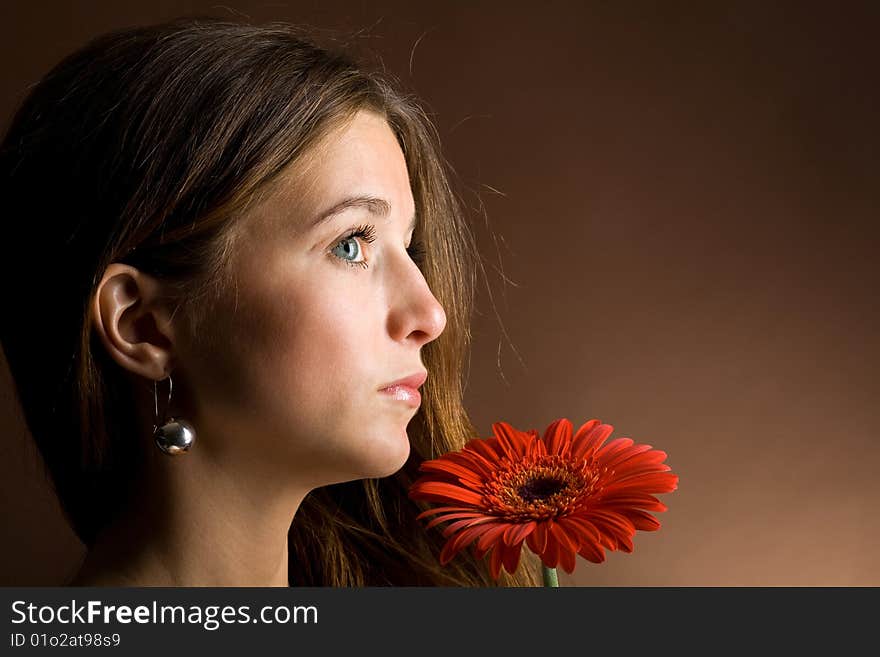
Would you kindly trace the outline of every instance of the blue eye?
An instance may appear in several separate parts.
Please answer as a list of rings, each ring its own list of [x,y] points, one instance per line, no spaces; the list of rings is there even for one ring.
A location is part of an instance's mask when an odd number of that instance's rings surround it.
[[[370,265],[364,260],[354,260],[350,259],[361,253],[362,249],[360,242],[355,238],[359,238],[368,243],[375,242],[375,227],[371,225],[362,225],[354,229],[338,241],[331,251],[334,256],[351,266],[358,266],[365,269]],[[408,255],[420,269],[424,262],[425,250],[422,242],[413,240],[407,250]]]
[[[372,243],[375,239],[375,228],[371,225],[363,225],[356,228],[344,237],[336,244],[330,252],[335,254],[341,246],[343,251],[343,256],[335,256],[351,266],[359,266],[365,269],[369,266],[364,260],[355,261],[348,259],[348,256],[354,256],[362,251],[360,244],[355,238],[360,238],[368,243]]]

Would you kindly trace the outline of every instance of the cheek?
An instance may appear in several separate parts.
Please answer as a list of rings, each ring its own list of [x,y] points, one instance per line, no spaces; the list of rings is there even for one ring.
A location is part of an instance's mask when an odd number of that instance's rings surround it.
[[[315,295],[300,295],[295,306],[303,311],[280,312],[283,306],[276,305],[272,314],[267,310],[247,366],[254,384],[254,407],[262,409],[263,440],[272,440],[271,451],[279,460],[308,467],[309,472],[323,473],[323,483],[367,476],[385,476],[399,469],[410,453],[406,427],[412,413],[407,407],[395,405],[382,398],[377,388],[393,373],[383,371],[380,350],[379,318],[362,306],[348,303],[325,290]]]
[[[284,296],[260,297],[252,300],[238,330],[241,362],[245,375],[270,403],[277,400],[302,414],[318,413],[325,422],[329,411],[343,412],[346,405],[357,400],[364,391],[378,385],[375,379],[373,318],[364,306],[351,299],[351,290],[334,290],[328,287],[308,286],[300,291],[287,290]]]
[[[221,314],[214,324],[219,337],[212,353],[202,355],[210,374],[203,370],[200,383],[209,386],[203,401],[207,423],[225,437],[221,450],[236,454],[244,446],[261,445],[259,453],[271,455],[270,462],[285,472],[304,471],[315,477],[315,485],[362,477],[385,476],[399,469],[410,452],[406,428],[413,412],[407,407],[387,402],[377,389],[398,371],[384,361],[381,304],[363,303],[350,282],[345,289],[313,286],[257,295],[254,288],[239,297],[237,311]]]

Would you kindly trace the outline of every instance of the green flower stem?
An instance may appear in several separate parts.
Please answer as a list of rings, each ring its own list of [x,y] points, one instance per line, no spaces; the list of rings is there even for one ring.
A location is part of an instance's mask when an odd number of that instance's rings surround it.
[[[543,582],[544,587],[559,587],[556,568],[549,568],[542,564]]]

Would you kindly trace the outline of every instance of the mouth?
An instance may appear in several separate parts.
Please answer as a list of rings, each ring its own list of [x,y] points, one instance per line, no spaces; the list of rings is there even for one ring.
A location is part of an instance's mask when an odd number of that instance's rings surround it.
[[[421,403],[421,395],[418,389],[409,386],[397,385],[392,387],[384,388],[380,392],[392,400],[403,402],[413,407],[418,407]]]
[[[413,389],[417,389],[421,387],[426,380],[428,375],[426,371],[422,371],[384,385],[379,389],[382,391],[397,387],[405,387]]]
[[[403,402],[413,407],[418,407],[421,403],[421,395],[418,388],[422,386],[427,378],[427,372],[422,371],[381,387],[379,391],[391,399],[397,401]]]

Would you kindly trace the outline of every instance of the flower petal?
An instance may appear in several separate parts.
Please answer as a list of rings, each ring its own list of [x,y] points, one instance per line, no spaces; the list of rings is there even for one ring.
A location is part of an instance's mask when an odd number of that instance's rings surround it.
[[[606,439],[613,431],[613,425],[599,424],[597,420],[592,420],[581,427],[573,441],[571,452],[571,458],[578,460],[590,458]],[[585,430],[588,427],[592,428]]]
[[[485,531],[485,527],[481,525],[470,527],[463,530],[458,534],[448,540],[441,551],[440,558],[441,565],[445,565],[460,551]]]
[[[640,462],[651,463],[662,463],[668,456],[666,452],[658,449],[650,449],[650,450],[638,453],[638,458]]]
[[[634,534],[635,528],[629,520],[617,513],[610,510],[602,509],[594,509],[590,514],[588,519],[594,524],[602,522],[613,527],[620,532],[626,534]]]
[[[580,556],[593,563],[601,563],[605,561],[605,553],[601,546],[590,543],[586,543],[581,546],[578,552]]]
[[[614,549],[621,545],[631,545],[631,538],[634,534],[636,530],[632,523],[627,519],[619,514],[606,511],[594,510],[590,513],[589,519],[602,533],[614,539]]]
[[[600,540],[597,546],[610,550],[617,550],[618,546],[618,542],[615,536],[614,536],[603,527],[600,531]]]
[[[465,512],[452,513],[435,517],[425,525],[425,529],[429,529],[443,522],[444,522],[456,519],[466,518],[471,519],[479,517],[486,517],[485,514],[478,511],[469,511]]]
[[[559,544],[548,528],[547,544],[541,558],[546,567],[553,568],[557,567],[559,560]]]
[[[533,532],[537,524],[534,520],[524,523],[511,524],[505,532],[503,537],[504,541],[507,545],[515,545],[522,542],[524,540]]]
[[[637,530],[648,531],[655,531],[660,529],[661,524],[658,520],[648,513],[637,509],[628,509],[624,511],[621,511],[633,524]]]
[[[488,549],[494,544],[500,543],[505,530],[509,527],[509,523],[505,522],[500,522],[484,528],[484,531],[477,541],[476,545],[476,549],[484,553]]]
[[[623,508],[641,508],[648,511],[662,512],[668,510],[668,507],[653,496],[648,494],[640,495],[633,493],[624,493],[620,495],[602,496],[599,501],[601,504],[602,508],[610,508],[616,511]]]
[[[489,444],[489,439],[474,439],[468,443],[470,447],[466,447],[460,452],[462,456],[470,461],[475,468],[481,467],[488,473],[485,478],[490,478],[494,475],[501,457],[496,452],[493,446]]]
[[[547,530],[545,521],[538,520],[536,524],[534,531],[527,536],[527,546],[537,555],[541,555],[546,548],[547,538]]]
[[[568,533],[577,538],[579,546],[585,543],[593,543],[598,544],[601,540],[600,532],[595,526],[586,519],[578,516],[567,516],[557,521],[565,528]]]
[[[531,437],[526,450],[526,456],[531,458],[543,456],[547,454],[547,449],[546,445],[541,438],[537,436]]]
[[[555,522],[549,525],[550,531],[559,544],[559,562],[562,568],[569,574],[573,572],[576,561],[575,556],[579,546],[578,540],[575,534],[570,535],[559,522]]]
[[[514,574],[519,563],[522,549],[522,542],[514,545],[507,545],[503,543],[499,543],[495,549],[502,549],[502,554],[501,556],[504,567],[509,574]]]
[[[466,468],[452,460],[445,457],[442,457],[434,460],[423,462],[418,469],[423,472],[435,472],[452,475],[462,481],[475,486],[482,486],[483,480],[470,469]]]
[[[640,455],[644,456],[644,452],[649,452],[653,448],[649,445],[634,444],[603,463],[606,467],[613,468],[619,472],[619,465],[625,463],[632,459],[633,459]]]
[[[492,523],[498,520],[492,516],[484,516],[481,518],[470,518],[463,520],[457,520],[443,528],[443,536],[451,536],[456,533],[477,525],[485,525],[486,527],[490,527]]]
[[[470,447],[466,447],[459,451],[446,453],[441,458],[452,460],[463,467],[470,469],[481,479],[491,477],[494,472],[493,460],[491,463],[486,457]]]
[[[494,465],[499,461],[500,457],[499,453],[495,450],[493,445],[490,443],[490,439],[475,438],[468,441],[465,446],[464,450],[472,452],[483,459],[489,466],[491,470],[494,470]]]
[[[559,563],[561,567],[566,573],[570,574],[574,571],[576,564],[576,549],[569,549],[564,546],[560,546],[559,557]]]
[[[631,438],[625,437],[619,437],[607,443],[597,452],[596,456],[601,464],[607,466],[608,462],[635,443]]]
[[[530,436],[526,433],[518,431],[509,424],[505,422],[497,422],[492,425],[494,434],[498,443],[504,451],[505,455],[512,460],[520,460],[526,453],[526,448]]]
[[[423,481],[419,480],[414,483],[410,489],[410,498],[442,502],[463,502],[472,504],[479,507],[482,503],[482,496],[472,491],[450,483],[433,481],[427,480]]]
[[[559,521],[564,523],[569,531],[577,536],[580,540],[578,553],[586,552],[600,557],[604,559],[603,545],[609,549],[616,549],[617,543],[615,539],[586,519],[578,516],[569,516]]]
[[[602,423],[597,419],[591,419],[585,423],[579,428],[575,434],[572,439],[574,441],[578,440],[586,436],[591,433],[593,429]]]
[[[571,436],[572,426],[571,421],[563,417],[550,424],[544,432],[544,442],[547,443],[547,454],[557,454],[560,456],[567,456],[571,446]]]
[[[639,463],[637,459],[626,462],[614,468],[614,472],[611,478],[615,483],[623,481],[632,477],[648,474],[656,474],[670,471],[671,467],[665,464],[652,463],[648,462]]]
[[[416,520],[420,520],[431,515],[448,512],[469,511],[476,511],[471,507],[438,507],[427,509],[416,516]]]
[[[494,580],[499,579],[504,547],[502,543],[497,543],[492,550],[490,558],[490,572]]]
[[[678,476],[670,473],[662,472],[664,473],[653,473],[624,478],[619,481],[613,481],[605,486],[604,492],[617,494],[622,492],[653,493],[662,493],[671,492],[677,488],[678,480]]]
[[[570,535],[565,531],[564,527],[557,522],[550,521],[548,524],[548,528],[550,532],[560,545],[560,546],[573,552],[578,549],[578,539],[575,537]]]

